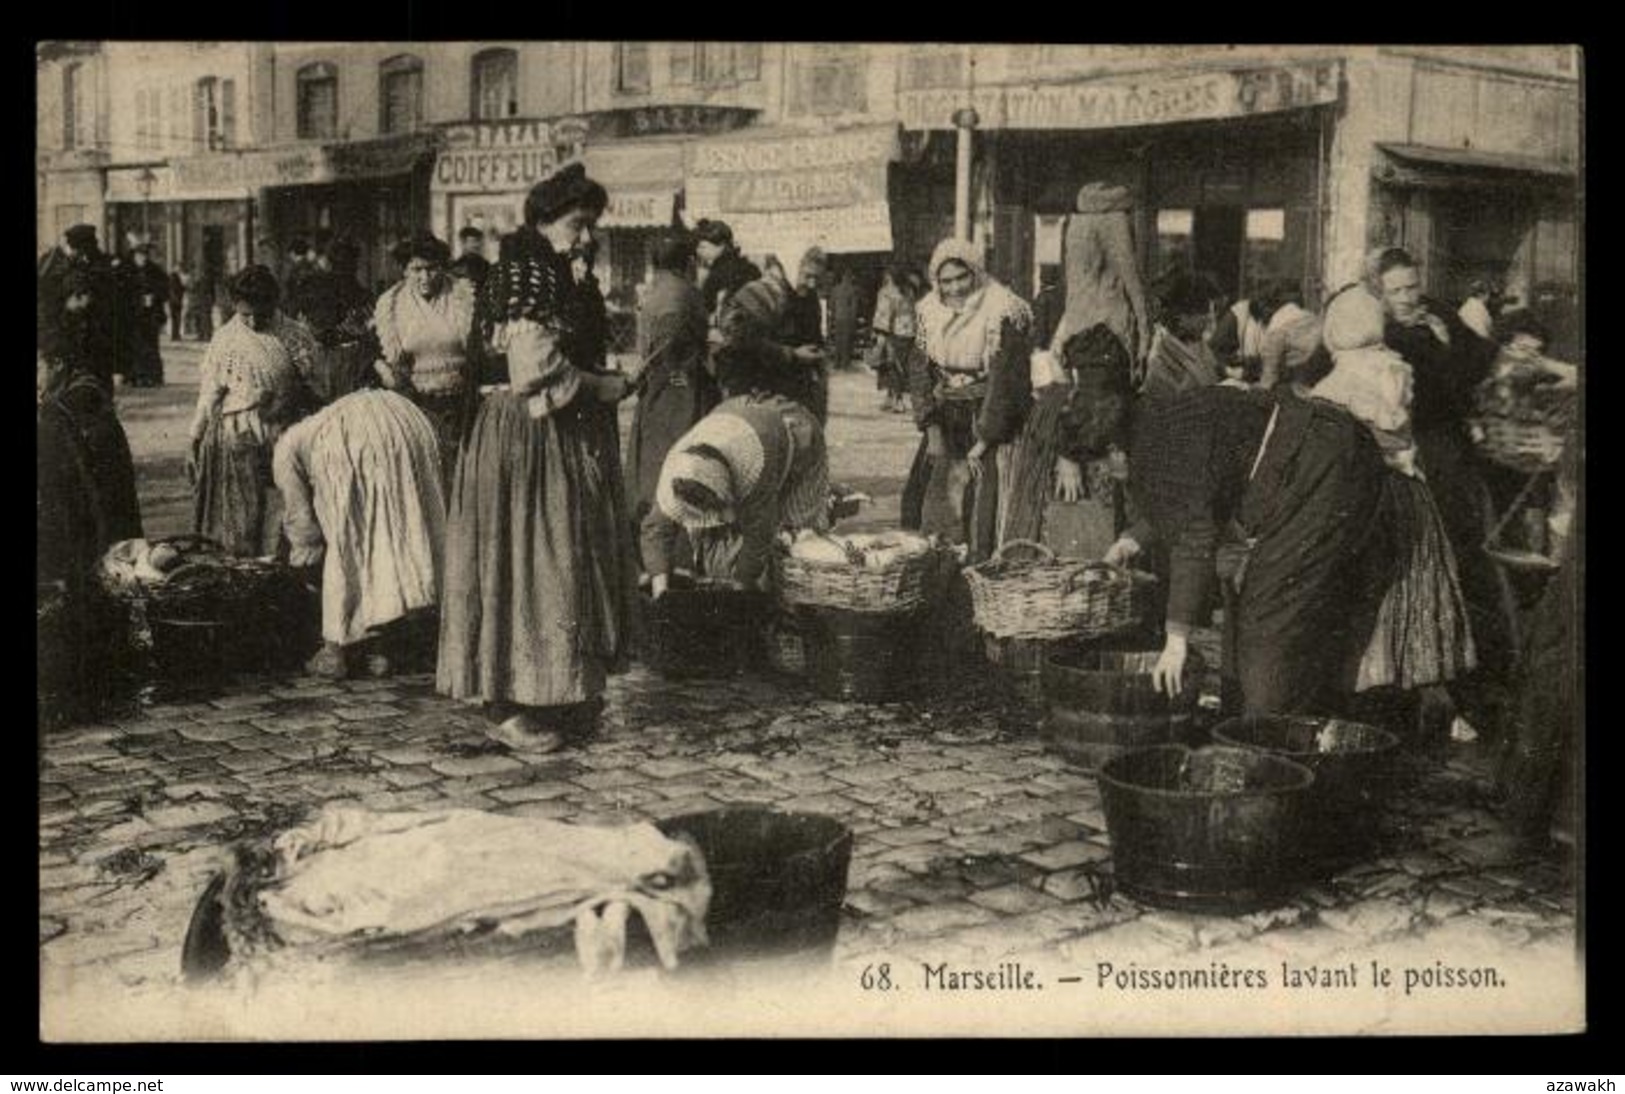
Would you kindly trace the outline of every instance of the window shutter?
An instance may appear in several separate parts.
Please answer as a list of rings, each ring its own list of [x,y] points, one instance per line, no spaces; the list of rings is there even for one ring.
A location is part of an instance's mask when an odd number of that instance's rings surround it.
[[[227,149],[236,146],[235,83],[234,79],[224,79],[220,86],[220,127],[222,135],[222,146]]]
[[[207,121],[207,93],[204,84],[200,82],[193,85],[193,152],[197,154],[209,151]]]
[[[669,46],[669,77],[671,85],[680,86],[693,85],[695,76],[694,68],[696,44],[686,43],[674,43]]]

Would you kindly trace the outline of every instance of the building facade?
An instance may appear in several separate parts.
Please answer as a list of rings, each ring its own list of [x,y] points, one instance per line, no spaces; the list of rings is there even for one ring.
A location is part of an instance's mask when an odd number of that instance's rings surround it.
[[[1206,270],[1238,296],[1279,277],[1297,281],[1312,302],[1355,277],[1372,246],[1403,244],[1421,258],[1429,291],[1454,298],[1471,278],[1489,275],[1523,298],[1539,283],[1579,284],[1581,135],[1578,50],[1558,47],[1141,47],[682,42],[287,43],[52,43],[39,53],[38,178],[41,249],[79,220],[103,225],[105,239],[148,234],[168,261],[228,270],[256,258],[279,264],[290,240],[346,233],[362,247],[365,274],[376,284],[394,279],[389,244],[426,229],[449,241],[470,224],[488,231],[488,248],[522,221],[524,194],[559,162],[579,156],[610,191],[598,271],[617,308],[630,310],[654,231],[680,220],[727,219],[746,253],[793,261],[816,244],[859,273],[867,295],[892,257],[919,266],[954,227],[959,112],[971,107],[969,222],[1000,277],[1026,294],[1063,263],[1064,220],[1086,182],[1123,183],[1134,193],[1140,257],[1150,278],[1180,267]]]

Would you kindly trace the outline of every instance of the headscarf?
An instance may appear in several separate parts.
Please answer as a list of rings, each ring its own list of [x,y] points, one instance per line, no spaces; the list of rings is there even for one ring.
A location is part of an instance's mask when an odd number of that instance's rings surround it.
[[[656,491],[656,504],[666,516],[689,530],[727,526],[745,498],[751,494],[761,480],[767,458],[762,439],[750,423],[735,413],[712,413],[688,432],[665,460]],[[727,512],[705,511],[682,499],[673,487],[680,478],[700,483],[725,504]]]
[[[1322,327],[1322,336],[1327,349],[1333,354],[1378,346],[1384,342],[1385,315],[1381,301],[1365,288],[1357,284],[1338,294],[1328,305]]]
[[[984,371],[998,353],[1005,324],[1030,327],[1034,319],[1029,305],[986,273],[980,248],[968,241],[950,238],[941,242],[933,253],[928,270],[933,289],[916,306],[918,326],[915,342],[931,361],[942,368],[957,371]],[[958,262],[972,271],[973,290],[957,312],[944,301],[938,286],[942,268],[950,262]]]

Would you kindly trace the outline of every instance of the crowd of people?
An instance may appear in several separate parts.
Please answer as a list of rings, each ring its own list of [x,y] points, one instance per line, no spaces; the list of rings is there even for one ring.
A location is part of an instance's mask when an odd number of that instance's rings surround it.
[[[857,329],[851,276],[829,287],[830,259],[818,249],[752,264],[719,220],[661,233],[638,307],[637,365],[612,366],[604,295],[593,272],[594,230],[609,195],[574,164],[538,183],[492,264],[475,229],[458,246],[421,234],[395,249],[401,280],[376,297],[358,282],[355,248],[340,239],[283,274],[252,264],[229,281],[230,317],[208,340],[189,437],[196,531],[242,557],[280,556],[321,588],[323,645],[308,667],[320,675],[389,674],[411,653],[406,634],[434,634],[437,690],[489,712],[491,736],[515,751],[544,754],[592,733],[608,678],[630,662],[641,594],[656,605],[678,575],[757,587],[770,583],[773,545],[829,528],[829,368],[855,354],[849,334],[827,350],[819,291],[827,288],[838,331]],[[953,238],[935,248],[924,276],[888,268],[874,312],[870,358],[887,412],[910,410],[921,437],[903,489],[902,524],[964,546],[968,565],[989,559],[1007,542],[1054,539],[1056,523],[1081,510],[1104,534],[1099,555],[1160,574],[1167,596],[1155,682],[1171,694],[1183,686],[1191,632],[1222,607],[1225,701],[1235,712],[1345,715],[1404,727],[1418,748],[1487,731],[1502,743],[1511,785],[1548,787],[1525,815],[1549,818],[1572,747],[1550,714],[1575,685],[1547,664],[1573,635],[1571,516],[1579,463],[1572,438],[1549,507],[1560,574],[1528,622],[1506,577],[1481,548],[1508,490],[1473,447],[1474,392],[1515,367],[1573,387],[1578,372],[1545,356],[1548,333],[1528,309],[1496,314],[1492,294],[1475,292],[1458,311],[1422,296],[1416,260],[1398,248],[1372,255],[1367,275],[1314,309],[1286,282],[1232,301],[1196,271],[1148,281],[1138,270],[1128,190],[1092,183],[1067,224],[1064,272],[1031,303],[989,274],[981,248]],[[112,373],[153,378],[167,282],[140,251],[114,276],[82,225],[40,265],[41,571],[64,575],[139,528],[128,450],[112,407]],[[112,311],[139,317],[140,352],[111,343]],[[617,406],[637,399],[623,460]]]

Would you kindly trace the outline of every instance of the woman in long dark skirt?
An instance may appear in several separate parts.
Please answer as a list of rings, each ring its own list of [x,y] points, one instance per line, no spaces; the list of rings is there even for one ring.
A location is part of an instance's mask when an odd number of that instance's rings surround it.
[[[576,163],[539,182],[526,200],[526,225],[504,241],[503,254],[481,292],[481,320],[493,350],[506,355],[511,386],[484,397],[460,455],[450,499],[437,689],[453,698],[484,702],[497,719],[491,736],[517,750],[548,753],[595,724],[608,674],[623,669],[630,651],[636,561],[620,468],[615,408],[630,387],[624,377],[604,371],[605,348],[594,315],[594,281],[576,282],[568,256],[590,244],[593,226],[607,204],[607,193]]]

